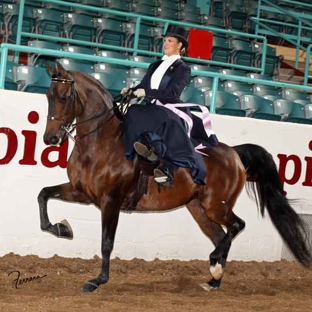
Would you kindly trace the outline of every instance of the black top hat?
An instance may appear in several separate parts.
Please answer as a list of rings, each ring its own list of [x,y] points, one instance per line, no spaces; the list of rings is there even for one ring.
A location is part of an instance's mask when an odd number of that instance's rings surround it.
[[[187,42],[188,35],[188,31],[187,31],[181,27],[180,27],[176,25],[169,25],[165,34],[164,37],[168,36],[178,38],[183,44],[186,49],[188,46],[188,40]]]

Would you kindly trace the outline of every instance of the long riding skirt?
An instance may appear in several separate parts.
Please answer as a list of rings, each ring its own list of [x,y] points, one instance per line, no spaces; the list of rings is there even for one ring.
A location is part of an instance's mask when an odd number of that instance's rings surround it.
[[[206,168],[202,156],[195,151],[193,144],[188,135],[184,123],[175,113],[164,107],[152,104],[144,105],[131,105],[124,117],[123,123],[124,125],[124,136],[125,155],[128,160],[132,160],[135,155],[135,151],[133,147],[134,142],[139,141],[153,148],[159,156],[179,167],[191,168],[191,175],[194,182],[200,184],[205,184]]]

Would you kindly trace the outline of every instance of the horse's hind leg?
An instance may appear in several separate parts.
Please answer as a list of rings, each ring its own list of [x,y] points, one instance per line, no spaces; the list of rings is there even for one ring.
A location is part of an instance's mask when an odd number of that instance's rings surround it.
[[[204,209],[196,199],[186,205],[188,209],[199,226],[204,234],[210,238],[216,248],[220,243],[226,236],[225,232],[221,226],[210,219],[208,217]],[[214,289],[219,288],[221,281],[221,277],[216,280],[213,276],[210,281],[201,285],[204,289],[209,289],[213,288]]]
[[[233,213],[232,208],[236,200],[236,195],[235,200],[231,200],[227,202],[218,200],[215,197],[214,200],[209,201],[209,206],[204,202],[202,204],[208,217],[213,221],[217,223],[226,227],[227,231],[226,235],[217,243],[216,248],[210,255],[210,272],[215,281],[219,281],[223,277],[224,269],[232,241],[245,227],[245,222]]]
[[[64,220],[59,223],[52,225],[49,219],[47,211],[47,203],[49,199],[57,199],[70,202],[76,202],[88,204],[90,202],[86,195],[74,189],[70,183],[65,183],[67,184],[63,184],[50,187],[46,187],[42,189],[38,196],[38,200],[40,213],[40,217],[41,229],[50,233],[58,237],[62,238],[73,239],[73,233],[71,228],[68,222]]]

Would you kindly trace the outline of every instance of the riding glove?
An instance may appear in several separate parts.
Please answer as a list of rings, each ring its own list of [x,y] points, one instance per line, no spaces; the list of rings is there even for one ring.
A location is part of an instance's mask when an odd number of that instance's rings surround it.
[[[139,98],[147,96],[146,95],[145,90],[143,89],[136,89],[138,90],[134,91],[134,95]]]
[[[128,92],[130,88],[126,87],[122,89],[120,93],[122,96],[126,95]]]

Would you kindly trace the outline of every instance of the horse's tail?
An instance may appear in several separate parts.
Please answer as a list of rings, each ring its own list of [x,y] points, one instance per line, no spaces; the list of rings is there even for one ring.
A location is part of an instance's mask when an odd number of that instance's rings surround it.
[[[253,194],[263,217],[265,208],[266,208],[274,225],[281,236],[298,261],[305,266],[309,266],[312,262],[312,252],[309,248],[306,229],[304,223],[299,216],[290,205],[288,199],[286,198],[276,165],[271,154],[261,147],[257,145],[249,144],[245,144],[233,147],[239,155],[247,173],[247,180],[254,182],[247,185],[247,189],[248,195]]]

